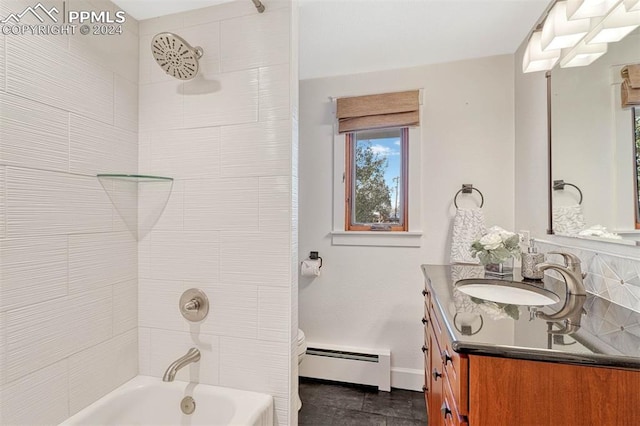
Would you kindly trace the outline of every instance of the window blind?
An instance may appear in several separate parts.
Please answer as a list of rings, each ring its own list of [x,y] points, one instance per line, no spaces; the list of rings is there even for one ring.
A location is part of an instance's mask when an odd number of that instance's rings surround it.
[[[622,68],[621,75],[623,79],[621,86],[621,99],[623,108],[640,105],[640,64],[635,64],[631,65],[628,65]]]
[[[337,98],[337,106],[338,132],[343,133],[355,131],[391,127],[416,126],[420,124],[419,107],[419,90],[381,94],[351,97]]]

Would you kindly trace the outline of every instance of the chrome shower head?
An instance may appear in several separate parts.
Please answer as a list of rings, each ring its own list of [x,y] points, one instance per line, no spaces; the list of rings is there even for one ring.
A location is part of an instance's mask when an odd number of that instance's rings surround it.
[[[167,32],[162,32],[153,37],[151,44],[151,49],[155,60],[166,73],[178,79],[187,80],[193,79],[197,74],[199,69],[199,65],[198,61],[203,54],[202,48],[190,46],[184,39],[175,34]]]

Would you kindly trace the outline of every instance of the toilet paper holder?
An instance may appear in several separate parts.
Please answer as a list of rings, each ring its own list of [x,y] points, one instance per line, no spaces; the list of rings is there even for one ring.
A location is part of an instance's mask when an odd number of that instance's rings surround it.
[[[309,255],[309,259],[314,260],[320,260],[320,263],[319,268],[321,268],[323,262],[322,257],[319,256],[319,252],[317,251],[311,251]]]

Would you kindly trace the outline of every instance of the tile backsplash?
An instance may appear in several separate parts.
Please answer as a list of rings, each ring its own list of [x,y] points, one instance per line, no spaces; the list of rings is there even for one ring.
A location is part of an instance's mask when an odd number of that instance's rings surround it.
[[[587,291],[611,302],[640,313],[640,258],[631,256],[604,252],[599,249],[583,248],[545,241],[536,241],[537,246],[541,252],[560,251],[572,253],[578,256],[582,262],[582,271],[587,274],[584,281]],[[547,254],[545,259],[561,263],[563,259],[558,255],[551,255]]]
[[[589,314],[583,317],[581,327],[596,339],[589,342],[597,352],[599,346],[604,345],[609,352],[614,347],[623,354],[628,355],[640,353],[640,258],[633,254],[638,247],[617,247],[598,242],[568,240],[567,245],[560,242],[536,241],[536,245],[545,256],[546,261],[562,263],[562,258],[558,255],[548,253],[552,251],[570,252],[580,257],[582,270],[585,274],[584,283],[588,294],[584,307]]]

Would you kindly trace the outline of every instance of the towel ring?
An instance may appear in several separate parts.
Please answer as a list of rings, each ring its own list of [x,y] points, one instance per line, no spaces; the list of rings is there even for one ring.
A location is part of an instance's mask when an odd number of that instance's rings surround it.
[[[579,199],[579,203],[577,204],[581,205],[583,200],[583,194],[579,187],[573,184],[565,182],[562,180],[554,180],[553,183],[553,189],[556,190],[564,190],[564,187],[568,185],[574,187],[578,192],[580,197]]]
[[[467,336],[471,336],[477,334],[483,327],[483,319],[482,315],[478,314],[480,320],[480,324],[477,330],[475,331],[469,326],[460,325],[460,327],[456,322],[459,313],[456,313],[453,320],[454,326],[456,330],[462,334]]]
[[[457,191],[454,197],[454,204],[457,210],[458,207],[457,202],[457,198],[460,193],[466,193],[464,194],[470,193],[473,191],[477,191],[481,198],[481,201],[480,208],[482,208],[484,203],[484,199],[483,195],[479,190],[475,188],[470,184],[463,184],[461,189]]]

